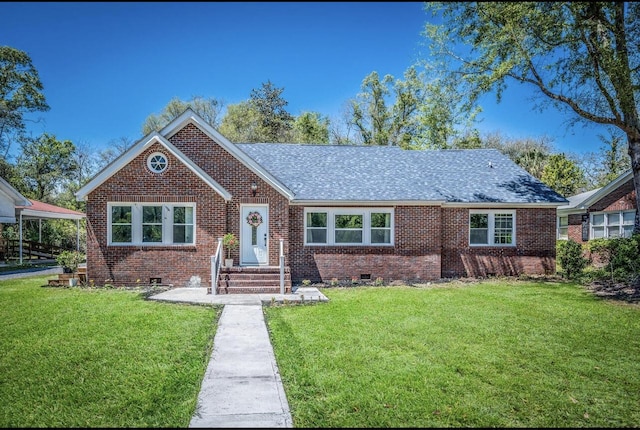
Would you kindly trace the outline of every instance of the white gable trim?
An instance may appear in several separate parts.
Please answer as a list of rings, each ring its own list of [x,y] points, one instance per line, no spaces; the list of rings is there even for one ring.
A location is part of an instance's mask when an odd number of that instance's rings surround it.
[[[559,216],[564,216],[568,215],[585,213],[588,208],[625,183],[629,180],[633,178],[633,174],[632,170],[628,170],[604,186],[589,194],[588,192],[584,193],[586,196],[584,200],[576,202],[570,205],[566,205],[558,208],[558,212]]]
[[[628,170],[609,183],[603,187],[598,191],[576,206],[582,209],[585,209],[594,204],[611,192],[618,188],[629,180],[633,178],[633,174],[632,170]]]
[[[218,132],[210,125],[189,108],[184,113],[174,120],[160,131],[161,135],[169,139],[188,124],[191,123],[196,126],[246,167],[251,170],[263,180],[269,184],[281,194],[290,200],[294,199],[294,193],[243,151]]]
[[[31,202],[6,181],[4,178],[0,177],[0,192],[4,193],[9,199],[13,200],[15,206],[31,206]]]
[[[153,144],[159,143],[215,191],[227,201],[231,201],[232,195],[192,161],[159,133],[155,132],[140,140],[119,157],[112,162],[107,166],[90,181],[75,193],[77,200],[83,200],[95,189],[120,170]]]

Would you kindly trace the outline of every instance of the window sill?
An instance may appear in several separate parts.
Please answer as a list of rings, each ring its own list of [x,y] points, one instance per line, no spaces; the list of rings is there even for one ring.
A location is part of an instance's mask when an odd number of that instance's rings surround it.
[[[517,246],[514,244],[469,244],[470,249],[471,248],[514,248]]]
[[[304,246],[307,247],[335,247],[339,248],[344,247],[369,247],[367,248],[376,247],[392,247],[396,245],[392,244],[327,244],[305,243]]]
[[[108,247],[113,248],[117,247],[128,248],[132,248],[132,247],[144,249],[155,249],[155,250],[164,248],[169,249],[173,249],[196,248],[196,244],[163,244],[135,243],[137,244],[132,243],[128,244],[129,243],[112,243],[107,245]]]

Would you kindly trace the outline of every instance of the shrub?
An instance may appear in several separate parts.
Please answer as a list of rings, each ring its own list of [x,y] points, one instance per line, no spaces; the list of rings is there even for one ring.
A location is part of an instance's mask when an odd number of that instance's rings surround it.
[[[239,243],[236,237],[233,233],[226,233],[223,237],[223,245],[227,251],[227,258],[231,258],[231,251],[237,248]]]
[[[84,262],[86,258],[85,255],[77,251],[69,251],[65,250],[60,253],[56,258],[57,263],[65,269],[67,269],[72,273],[76,273],[77,270],[80,263]]]
[[[569,279],[574,279],[580,276],[587,265],[589,261],[583,254],[584,249],[582,245],[570,239],[568,240],[562,240],[557,242],[556,253],[557,259],[563,271],[564,276]]]
[[[591,253],[599,257],[605,265],[604,268],[609,274],[612,281],[627,281],[637,276],[640,265],[640,235],[634,235],[629,238],[604,238],[591,240],[588,244],[588,248]]]

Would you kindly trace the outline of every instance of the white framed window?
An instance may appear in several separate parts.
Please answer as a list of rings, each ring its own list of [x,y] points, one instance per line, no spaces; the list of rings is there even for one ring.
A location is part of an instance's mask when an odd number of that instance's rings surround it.
[[[305,208],[304,213],[305,245],[321,245],[360,246],[364,245],[387,246],[393,245],[394,237],[394,217],[392,208]]]
[[[107,204],[108,218],[108,245],[195,245],[195,203],[127,203],[113,202]]]
[[[591,218],[590,223],[590,239],[604,238],[629,237],[632,235],[635,221],[635,210],[630,210],[626,211],[590,213]]]
[[[470,210],[469,217],[469,244],[472,246],[515,246],[515,211],[511,210]]]
[[[557,239],[560,240],[567,240],[568,238],[568,216],[559,216],[558,218],[557,233]]]
[[[168,159],[166,155],[160,152],[154,152],[148,156],[147,161],[147,166],[150,171],[154,173],[161,173],[167,169],[168,165]]]

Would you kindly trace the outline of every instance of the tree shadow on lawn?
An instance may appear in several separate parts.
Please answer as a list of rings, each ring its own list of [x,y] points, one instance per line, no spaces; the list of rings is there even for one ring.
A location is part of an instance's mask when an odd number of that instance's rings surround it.
[[[614,300],[637,304],[640,304],[640,277],[628,283],[608,280],[603,280],[595,281],[584,287],[598,297]]]

